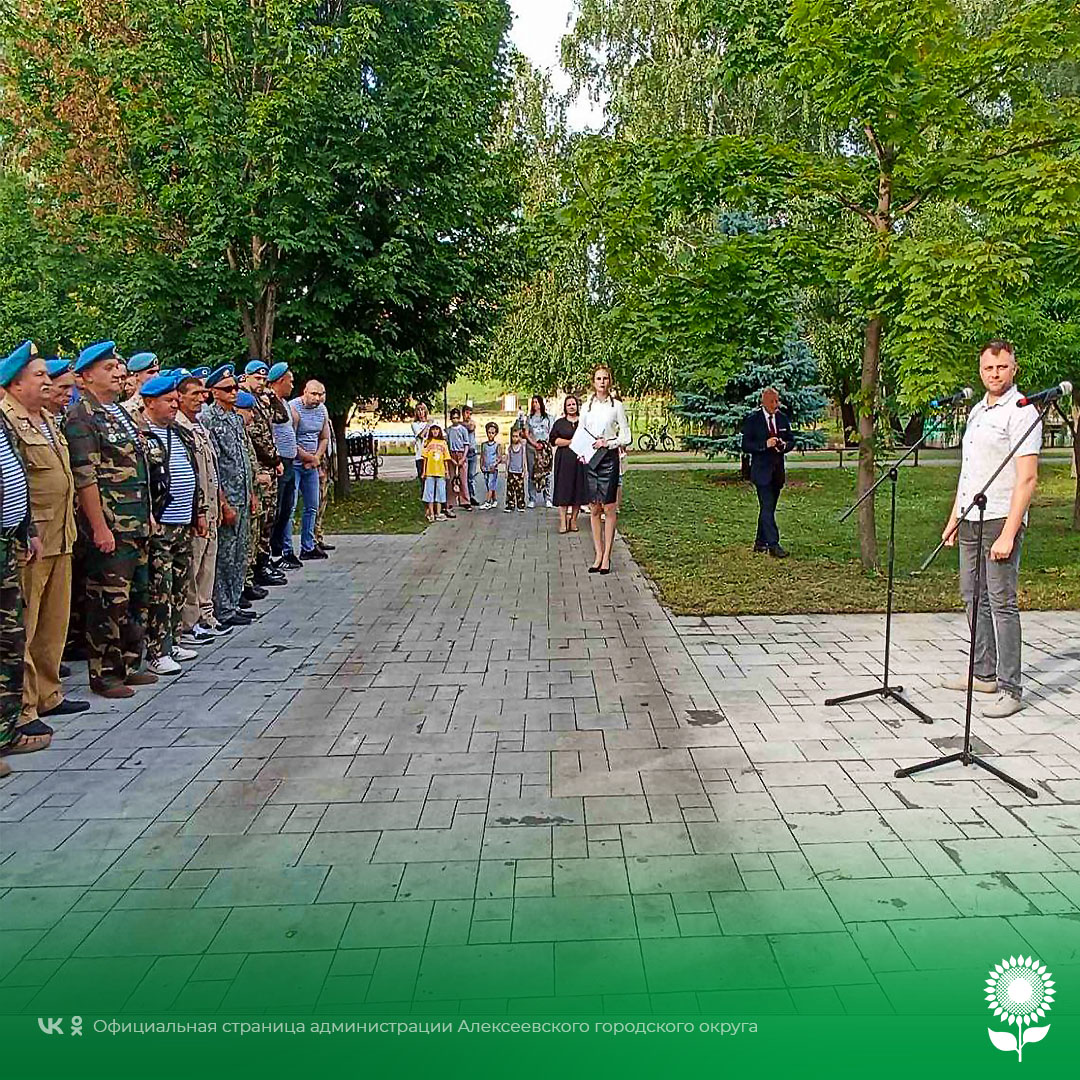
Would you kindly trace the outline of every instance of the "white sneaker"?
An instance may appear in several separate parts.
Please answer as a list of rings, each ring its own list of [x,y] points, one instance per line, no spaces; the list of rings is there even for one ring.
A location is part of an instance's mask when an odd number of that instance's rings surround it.
[[[551,500],[549,499],[547,500],[546,501],[546,508],[550,509],[553,508],[553,504]]]
[[[198,658],[198,653],[194,650],[177,645],[172,648],[170,652],[170,657],[174,660],[180,662],[187,661],[191,661]]]
[[[525,508],[521,507],[519,507],[518,510],[518,512],[522,513],[526,512]]]
[[[532,500],[528,500],[525,506],[529,509],[535,509],[535,502]]]
[[[151,661],[147,664],[147,669],[150,673],[161,676],[177,674],[182,670],[180,664],[168,656],[163,656],[155,660]]]
[[[991,718],[1002,718],[1010,716],[1020,711],[1023,707],[1021,699],[1003,691],[995,699],[981,710],[984,717]]]
[[[946,678],[942,684],[943,688],[960,692],[967,692],[967,674],[962,674]],[[998,686],[996,679],[986,680],[975,677],[973,681],[973,691],[981,693],[992,694],[997,692]]]
[[[505,506],[504,508],[504,512],[507,513],[512,513],[513,509],[509,506]]]

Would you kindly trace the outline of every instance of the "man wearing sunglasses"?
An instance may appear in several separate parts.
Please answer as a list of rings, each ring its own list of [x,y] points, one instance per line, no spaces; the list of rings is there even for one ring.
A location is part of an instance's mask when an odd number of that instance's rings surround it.
[[[200,420],[208,432],[217,455],[220,502],[220,517],[214,589],[214,612],[216,620],[224,626],[247,626],[256,617],[242,611],[239,607],[249,558],[250,518],[254,503],[254,481],[253,464],[247,448],[248,441],[244,422],[235,409],[239,384],[232,364],[224,364],[210,373],[205,384],[214,399],[200,414]]]

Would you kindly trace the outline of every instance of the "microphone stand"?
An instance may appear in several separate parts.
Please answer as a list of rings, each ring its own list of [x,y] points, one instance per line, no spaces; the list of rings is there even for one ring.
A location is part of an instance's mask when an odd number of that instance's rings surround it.
[[[959,752],[894,771],[894,777],[903,778],[958,761],[966,767],[975,765],[995,776],[1032,799],[1038,798],[1038,792],[1033,788],[1012,777],[973,753],[971,748],[974,666],[984,558],[983,551],[985,512],[987,502],[986,493],[989,487],[1012,459],[1029,435],[1042,421],[1053,401],[1047,401],[1043,405],[1037,418],[1014,445],[980,491],[974,496],[970,505],[964,509],[953,529],[949,531],[946,538],[952,536],[974,508],[978,510],[977,538],[974,591],[970,624],[968,665],[963,746]],[[946,544],[944,539],[915,573],[924,571]]]
[[[840,516],[840,522],[844,521],[865,501],[871,497],[877,489],[887,478],[890,482],[890,520],[887,563],[887,596],[885,630],[884,664],[882,682],[870,689],[826,699],[825,706],[838,705],[874,696],[894,701],[916,715],[922,723],[928,724],[934,722],[931,717],[902,695],[903,687],[890,685],[891,622],[893,611],[897,483],[901,464],[920,449],[929,437],[929,433],[924,430],[923,435],[883,472],[881,476]]]

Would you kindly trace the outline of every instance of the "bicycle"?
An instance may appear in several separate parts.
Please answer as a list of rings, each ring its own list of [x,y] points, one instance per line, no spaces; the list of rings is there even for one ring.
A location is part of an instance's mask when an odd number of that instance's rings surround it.
[[[661,451],[673,453],[676,449],[675,439],[668,434],[668,428],[666,424],[657,431],[647,431],[641,434],[637,441],[638,449],[646,453],[653,452],[658,446]]]

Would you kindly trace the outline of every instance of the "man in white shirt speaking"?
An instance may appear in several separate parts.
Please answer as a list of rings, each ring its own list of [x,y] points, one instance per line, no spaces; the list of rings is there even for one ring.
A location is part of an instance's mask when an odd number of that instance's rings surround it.
[[[971,623],[977,564],[981,560],[981,584],[977,625],[975,629],[974,690],[997,696],[982,712],[986,717],[1008,717],[1021,709],[1021,626],[1017,600],[1019,562],[1028,509],[1036,486],[1038,458],[1042,441],[1042,424],[1038,424],[1025,436],[1038,415],[1035,406],[1018,407],[1020,394],[1015,385],[1017,366],[1014,347],[1006,341],[993,340],[980,350],[980,375],[987,394],[971,411],[963,439],[961,470],[957,493],[943,539],[948,546],[960,544],[960,586]],[[982,551],[978,551],[978,509],[972,510],[956,529],[957,521],[1015,444],[1024,438],[1014,458],[987,489]],[[966,675],[945,680],[948,689],[967,690]]]

